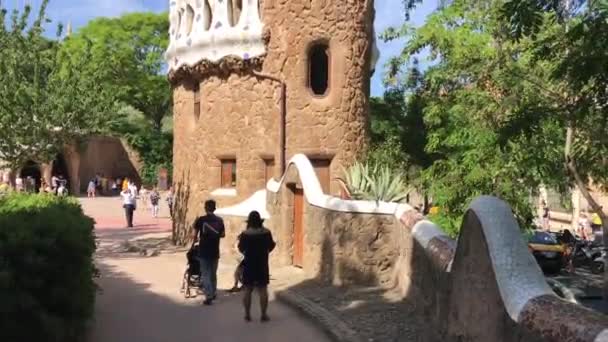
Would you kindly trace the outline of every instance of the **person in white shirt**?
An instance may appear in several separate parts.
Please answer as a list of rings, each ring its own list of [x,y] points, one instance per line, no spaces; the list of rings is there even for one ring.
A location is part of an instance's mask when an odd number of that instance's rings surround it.
[[[17,176],[19,177],[16,177],[15,184],[16,191],[21,192],[24,190],[23,178],[21,176]]]
[[[123,208],[125,209],[125,213],[127,222],[127,228],[133,228],[133,213],[136,208],[136,197],[130,187],[121,192],[121,196],[123,201]]]
[[[128,189],[130,189],[135,199],[135,203],[134,201],[135,208],[137,208],[137,201],[139,197],[139,192],[138,188],[135,184],[134,182],[129,182],[128,185]]]

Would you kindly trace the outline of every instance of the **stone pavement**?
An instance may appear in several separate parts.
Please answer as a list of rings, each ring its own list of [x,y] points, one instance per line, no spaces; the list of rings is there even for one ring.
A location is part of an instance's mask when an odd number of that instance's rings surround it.
[[[168,247],[167,240],[171,227],[165,207],[160,219],[152,218],[149,212],[145,212],[140,204],[135,216],[135,229],[125,229],[120,199],[114,198],[81,199],[85,212],[96,219],[96,233],[98,237],[98,250],[96,262],[102,276],[98,281],[101,289],[97,297],[95,320],[92,325],[89,342],[155,342],[178,341],[182,342],[219,341],[291,341],[330,341],[325,335],[311,323],[296,312],[272,299],[269,312],[273,321],[263,324],[258,321],[245,323],[241,305],[241,294],[230,295],[221,290],[215,304],[210,307],[201,306],[201,299],[185,299],[179,291],[186,262],[183,249]],[[135,245],[157,246],[164,251],[159,256],[150,257],[135,253],[125,253],[126,240],[135,241]],[[218,287],[223,290],[231,287],[234,264],[231,260],[224,260],[219,267]],[[254,297],[253,317],[259,317],[258,307]]]

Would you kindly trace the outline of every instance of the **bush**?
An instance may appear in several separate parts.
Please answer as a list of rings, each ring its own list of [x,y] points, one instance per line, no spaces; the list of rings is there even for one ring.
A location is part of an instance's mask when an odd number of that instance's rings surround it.
[[[0,341],[14,342],[29,341],[59,341],[63,342],[82,341],[88,321],[93,315],[96,285],[93,280],[95,269],[93,262],[93,255],[95,248],[92,219],[84,215],[77,200],[69,198],[60,198],[49,195],[29,195],[12,193],[0,199]]]

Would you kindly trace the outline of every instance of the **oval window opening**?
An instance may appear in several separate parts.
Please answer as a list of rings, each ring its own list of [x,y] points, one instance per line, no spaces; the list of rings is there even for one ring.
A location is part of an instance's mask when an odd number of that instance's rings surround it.
[[[312,46],[309,55],[309,87],[316,96],[325,96],[329,87],[329,47],[325,44],[317,44]]]

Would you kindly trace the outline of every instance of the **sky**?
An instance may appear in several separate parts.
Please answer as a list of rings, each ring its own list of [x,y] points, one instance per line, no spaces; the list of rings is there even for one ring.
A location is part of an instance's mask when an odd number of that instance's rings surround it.
[[[98,16],[112,17],[119,16],[125,13],[132,12],[148,11],[159,12],[168,10],[169,0],[50,0],[48,15],[55,23],[60,22],[65,24],[70,20],[74,31],[83,26],[90,20]],[[404,15],[402,7],[402,0],[375,0],[376,14],[375,28],[378,35],[391,26],[400,26],[404,21]],[[391,56],[398,55],[403,44],[402,40],[389,43],[378,41],[381,56],[372,81],[371,92],[373,96],[381,96],[385,90],[382,81],[384,67],[382,67]],[[411,24],[418,26],[424,22],[427,15],[431,13],[437,6],[438,0],[425,0],[411,15]],[[28,3],[37,8],[43,0],[0,0],[0,4],[6,7],[10,10],[16,6],[21,8]],[[55,32],[54,27],[50,31]]]

